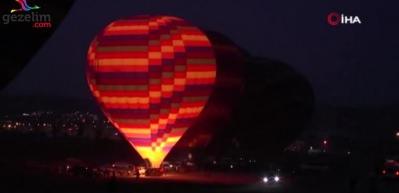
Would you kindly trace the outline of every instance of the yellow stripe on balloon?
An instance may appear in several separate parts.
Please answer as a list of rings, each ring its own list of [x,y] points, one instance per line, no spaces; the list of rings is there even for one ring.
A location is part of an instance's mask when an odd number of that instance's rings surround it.
[[[180,114],[186,114],[199,112],[204,108],[202,107],[189,107],[185,108],[180,108],[179,111]]]
[[[212,78],[216,77],[216,72],[214,71],[211,71],[207,72],[187,72],[187,78],[192,79],[197,79],[208,78]]]
[[[137,31],[145,30],[149,30],[149,26],[145,25],[132,25],[130,26],[109,26],[107,30],[112,31],[132,31],[139,30]]]
[[[206,36],[200,35],[182,35],[182,39],[186,41],[186,40],[197,41],[207,41],[208,43],[208,40]]]
[[[123,133],[130,134],[151,134],[151,131],[147,129],[139,129],[125,128],[121,128],[121,130]]]
[[[104,103],[121,104],[145,104],[149,103],[149,98],[147,97],[101,97],[101,101]]]
[[[113,66],[118,65],[135,66],[147,66],[149,63],[149,59],[145,58],[121,58],[114,59],[114,58],[112,59],[100,59],[96,60],[99,62],[97,64],[100,66]]]

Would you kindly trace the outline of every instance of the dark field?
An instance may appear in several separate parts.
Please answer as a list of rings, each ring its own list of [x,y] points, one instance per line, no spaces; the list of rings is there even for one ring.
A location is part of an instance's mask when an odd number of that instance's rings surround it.
[[[155,193],[168,192],[172,193],[233,192],[305,192],[309,193],[313,192],[317,193],[322,192],[330,193],[360,192],[364,193],[371,192],[399,192],[399,183],[396,181],[390,181],[374,180],[369,176],[359,176],[355,181],[351,180],[346,174],[339,174],[331,172],[319,174],[305,175],[300,175],[288,179],[283,177],[280,184],[264,184],[256,177],[243,174],[201,172],[181,174],[171,174],[160,177],[143,177],[139,179],[133,178],[107,178],[107,179],[75,177],[55,176],[44,174],[27,174],[22,171],[7,174],[3,172],[10,169],[3,168],[1,179],[1,188],[0,192],[9,193],[18,192],[25,193],[32,192],[55,193],[105,193],[120,192]]]

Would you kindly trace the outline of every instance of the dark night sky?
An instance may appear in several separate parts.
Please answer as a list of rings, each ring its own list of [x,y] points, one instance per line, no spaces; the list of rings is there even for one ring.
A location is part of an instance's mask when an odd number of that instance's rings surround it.
[[[130,16],[142,14],[167,14],[182,17],[194,24],[208,30],[218,31],[225,34],[253,55],[266,57],[286,62],[308,79],[313,86],[317,102],[338,105],[353,105],[357,106],[399,104],[399,66],[397,60],[399,48],[399,30],[397,10],[397,5],[380,1],[328,1],[282,1],[248,0],[244,1],[212,0],[191,1],[187,0],[176,1],[172,0],[143,0],[139,1],[131,0],[122,1],[96,0],[77,0],[70,12],[55,33],[19,75],[3,92],[10,94],[29,95],[61,96],[85,98],[91,97],[86,85],[84,73],[86,62],[86,52],[89,44],[95,34],[111,21],[124,16]],[[326,15],[332,11],[342,12],[348,15],[358,15],[364,24],[358,25],[342,25],[336,28],[326,25]],[[44,12],[46,5],[41,5]]]

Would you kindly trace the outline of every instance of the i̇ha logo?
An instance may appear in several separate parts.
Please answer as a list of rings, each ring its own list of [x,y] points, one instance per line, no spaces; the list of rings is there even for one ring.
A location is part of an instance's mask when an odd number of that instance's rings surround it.
[[[341,24],[362,24],[362,23],[359,16],[346,15],[342,13],[334,12],[332,12],[327,15],[327,21],[329,25],[333,26],[337,26]]]

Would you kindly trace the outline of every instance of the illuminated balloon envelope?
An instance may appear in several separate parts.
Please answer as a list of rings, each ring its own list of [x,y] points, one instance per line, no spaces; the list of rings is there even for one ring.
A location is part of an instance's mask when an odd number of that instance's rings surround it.
[[[246,51],[241,48],[225,35],[214,31],[205,31],[205,33],[209,39],[212,45],[217,63],[217,76],[214,84],[214,88],[205,108],[204,108],[195,124],[187,131],[184,137],[178,142],[172,152],[178,154],[189,149],[189,151],[197,156],[220,150],[225,152],[225,148],[217,143],[225,140],[218,138],[226,138],[231,130],[231,123],[233,120],[234,110],[237,109],[240,102],[240,98],[243,94],[244,80],[244,75],[245,63],[248,55]]]
[[[162,161],[171,149],[193,123],[204,107],[212,90],[216,75],[216,63],[212,47],[208,39],[201,30],[182,19],[168,16],[138,16],[115,21],[106,26],[104,30],[97,35],[89,47],[88,54],[87,80],[91,91],[107,117],[144,159],[148,159],[153,167],[159,167]]]

